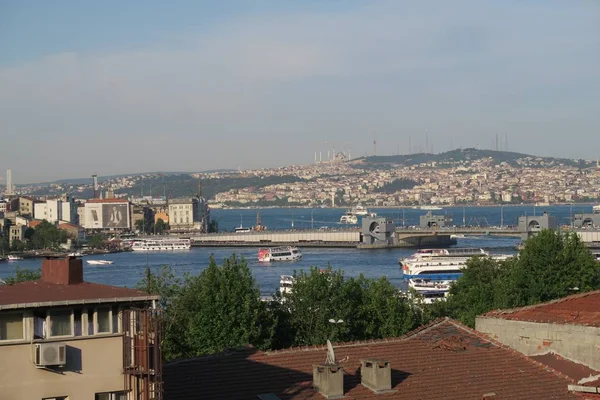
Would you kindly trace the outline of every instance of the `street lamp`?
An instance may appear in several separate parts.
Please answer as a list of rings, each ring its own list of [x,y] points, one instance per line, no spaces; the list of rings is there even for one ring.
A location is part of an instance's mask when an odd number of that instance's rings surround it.
[[[332,337],[332,338],[335,342],[335,338],[337,331],[337,326],[342,323],[345,322],[341,319],[336,320],[332,318],[333,319],[329,319],[328,322],[334,325],[334,331]]]

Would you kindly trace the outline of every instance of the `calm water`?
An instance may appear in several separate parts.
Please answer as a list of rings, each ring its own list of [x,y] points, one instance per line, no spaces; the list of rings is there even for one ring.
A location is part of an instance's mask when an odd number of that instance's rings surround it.
[[[360,250],[354,249],[303,249],[303,260],[291,263],[258,264],[257,259],[257,248],[194,248],[189,251],[179,252],[147,253],[133,252],[84,257],[84,274],[86,281],[122,286],[133,287],[141,278],[146,265],[157,271],[161,265],[170,265],[179,277],[186,273],[197,274],[207,266],[211,253],[219,263],[233,253],[243,256],[248,262],[263,295],[270,295],[278,289],[280,275],[293,273],[314,266],[325,269],[329,263],[336,269],[344,269],[346,276],[357,276],[361,273],[370,278],[386,276],[398,287],[403,287],[398,259],[413,254],[413,249]],[[312,224],[316,228],[322,226],[336,227],[344,209],[264,209],[259,211],[263,223],[270,229],[291,229],[294,221],[294,229],[309,229]],[[458,239],[458,247],[484,247],[495,253],[514,253],[513,247],[519,242],[518,238],[471,237]],[[256,218],[256,210],[213,210],[212,217],[218,221],[221,229],[231,230],[240,225],[240,215],[244,226],[254,225]],[[501,212],[499,207],[473,207],[464,209],[466,225],[492,226],[500,224]],[[536,207],[535,212],[538,216],[544,210],[558,217],[562,223],[567,223],[571,213],[592,212],[592,205],[579,205],[571,207],[567,206]],[[419,215],[425,214],[423,210],[406,209],[403,216],[402,210],[372,209],[377,213],[394,219],[401,226],[403,217],[406,225],[417,225]],[[27,269],[40,269],[41,259],[27,259],[19,262],[0,262],[0,279],[14,274],[15,267]],[[520,215],[534,215],[534,206],[526,207],[503,207],[504,225],[515,225]],[[455,224],[462,225],[463,208],[448,208],[433,212],[439,214],[445,213],[454,215]],[[85,263],[85,259],[103,259],[115,261],[111,266],[90,266]]]

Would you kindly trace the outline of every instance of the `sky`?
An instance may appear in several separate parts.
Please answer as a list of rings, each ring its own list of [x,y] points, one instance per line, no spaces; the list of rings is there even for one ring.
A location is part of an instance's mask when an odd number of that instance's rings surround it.
[[[48,181],[58,179],[158,171],[199,171],[226,168],[260,168],[313,163],[315,152],[350,150],[352,156],[399,154],[428,149],[439,152],[461,147],[495,148],[498,135],[500,148],[543,156],[595,159],[600,155],[600,3],[596,0],[448,0],[410,2],[398,0],[240,0],[236,1],[80,0],[0,0],[0,177],[10,167],[16,184]]]

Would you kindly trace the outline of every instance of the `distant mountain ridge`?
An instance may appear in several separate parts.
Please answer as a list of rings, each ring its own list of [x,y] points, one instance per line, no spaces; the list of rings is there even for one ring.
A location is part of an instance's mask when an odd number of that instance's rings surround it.
[[[213,170],[209,170],[196,172],[159,171],[151,172],[130,173],[120,174],[105,176],[98,176],[98,182],[101,182],[112,179],[125,177],[130,176],[153,175],[157,174],[170,175],[188,175],[198,173],[211,173],[228,172],[232,172],[237,171],[234,169],[217,169]],[[46,182],[42,182],[28,185],[65,184],[76,185],[85,184],[89,184],[93,181],[91,176],[87,178],[82,178],[62,179],[54,181]]]
[[[505,151],[486,150],[472,148],[458,149],[436,154],[428,153],[382,156],[370,156],[352,161],[358,161],[357,167],[364,165],[369,165],[373,167],[388,164],[409,166],[435,162],[439,164],[447,164],[478,160],[480,159],[491,158],[496,165],[505,162],[511,165],[518,165],[520,160],[527,160],[529,164],[535,166],[536,164],[540,167],[551,164],[562,164],[575,167],[580,167],[584,168],[595,164],[593,161],[550,157],[544,157]]]

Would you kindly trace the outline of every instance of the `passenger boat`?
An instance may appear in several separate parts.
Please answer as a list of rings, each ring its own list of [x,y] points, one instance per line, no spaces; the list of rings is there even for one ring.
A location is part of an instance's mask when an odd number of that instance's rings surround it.
[[[108,265],[113,264],[113,261],[105,260],[86,260],[86,262],[90,265]]]
[[[600,205],[596,205],[592,207],[593,213],[600,213]]]
[[[130,248],[134,251],[162,251],[185,250],[189,250],[191,247],[191,243],[190,239],[147,239],[145,240],[139,240],[134,242]]]
[[[357,205],[357,206],[351,208],[350,213],[357,216],[365,216],[369,214],[367,208],[366,208],[361,205]]]
[[[8,261],[14,261],[23,260],[23,258],[18,256],[12,255],[8,255],[7,257]]]
[[[513,256],[507,255],[491,255],[482,249],[474,248],[457,248],[453,249],[424,249],[419,251],[407,258],[398,260],[402,269],[403,277],[408,283],[408,287],[414,289],[417,293],[422,294],[426,302],[438,299],[444,299],[447,295],[451,284],[462,275],[462,270],[470,258],[476,256],[490,257],[496,260],[503,261]]]
[[[302,254],[297,247],[287,246],[282,247],[268,248],[260,248],[258,251],[258,259],[260,262],[283,261],[294,261],[298,260],[302,258]]]
[[[281,275],[280,280],[280,286],[279,290],[281,294],[288,294],[292,292],[292,288],[294,281],[294,277],[290,275]]]
[[[357,215],[350,213],[352,212],[347,212],[347,213],[343,215],[340,219],[340,223],[345,224],[356,224],[358,223],[358,219]]]

